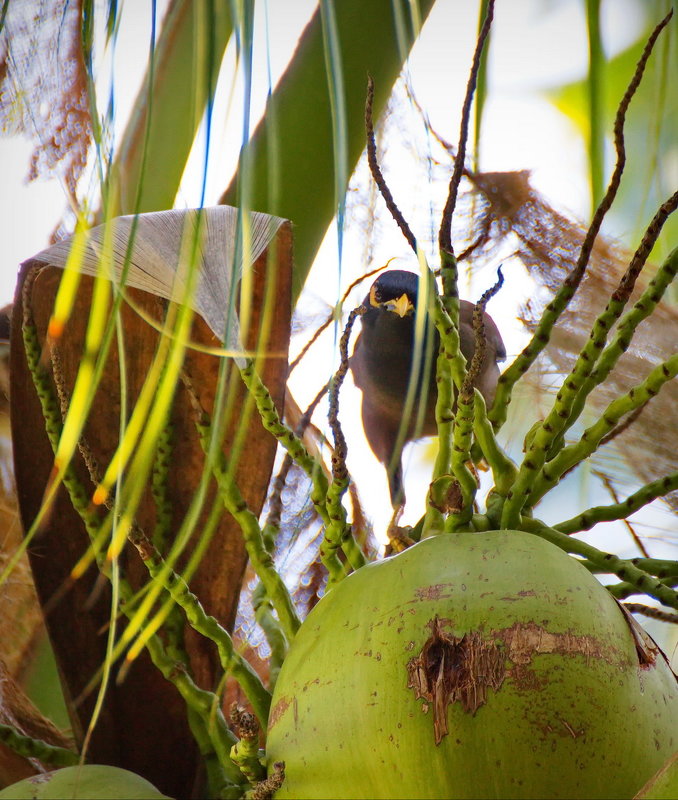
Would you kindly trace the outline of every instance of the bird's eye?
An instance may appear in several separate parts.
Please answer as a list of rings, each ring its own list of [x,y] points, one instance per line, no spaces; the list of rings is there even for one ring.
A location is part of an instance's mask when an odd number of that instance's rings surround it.
[[[382,292],[379,288],[375,288],[374,297],[377,302],[381,302],[383,298]]]

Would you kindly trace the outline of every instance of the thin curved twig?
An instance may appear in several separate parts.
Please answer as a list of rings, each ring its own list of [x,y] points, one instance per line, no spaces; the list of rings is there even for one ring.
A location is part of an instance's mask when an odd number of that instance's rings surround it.
[[[494,12],[494,0],[489,0],[487,11],[477,42],[462,109],[459,142],[447,198],[442,217],[439,235],[439,247],[442,252],[453,254],[453,248],[451,238],[452,219],[455,207],[464,166],[471,106],[475,91],[482,53],[492,24]]]
[[[372,115],[374,92],[374,83],[372,77],[368,75],[368,81],[365,111],[365,120],[367,139],[367,158],[371,173],[380,191],[389,211],[416,255],[418,249],[417,240],[399,208],[395,202],[378,163]]]

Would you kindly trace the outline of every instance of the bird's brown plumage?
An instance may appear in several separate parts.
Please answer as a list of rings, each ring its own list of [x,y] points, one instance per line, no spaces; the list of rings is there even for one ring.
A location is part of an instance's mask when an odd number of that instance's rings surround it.
[[[372,451],[387,470],[392,504],[396,507],[404,502],[402,482],[402,450],[406,443],[418,438],[436,434],[435,405],[437,396],[435,363],[439,345],[438,335],[427,314],[422,336],[416,336],[415,324],[418,290],[418,277],[416,273],[400,270],[392,270],[382,274],[373,284],[364,302],[368,310],[361,318],[362,330],[357,340],[350,363],[355,384],[362,392],[362,417],[365,434]],[[489,406],[493,400],[499,374],[497,363],[505,358],[505,349],[498,327],[486,312],[484,318],[486,345],[484,363],[474,385],[478,388]],[[474,305],[461,299],[459,325],[461,350],[469,363],[475,350],[472,320]],[[413,383],[412,406],[406,410],[409,383]]]

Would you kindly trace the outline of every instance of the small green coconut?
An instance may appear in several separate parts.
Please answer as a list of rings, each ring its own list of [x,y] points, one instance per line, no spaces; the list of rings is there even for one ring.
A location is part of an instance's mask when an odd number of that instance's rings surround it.
[[[424,540],[399,555],[358,570],[324,597],[304,622],[283,665],[274,694],[267,741],[267,764],[284,761],[286,778],[276,798],[631,798],[678,748],[678,684],[662,652],[586,569],[553,545],[527,533],[506,531],[442,535]]]
[[[5,788],[0,793],[0,800],[103,800],[171,800],[144,778],[134,773],[117,767],[102,765],[84,765],[69,767],[30,777]]]

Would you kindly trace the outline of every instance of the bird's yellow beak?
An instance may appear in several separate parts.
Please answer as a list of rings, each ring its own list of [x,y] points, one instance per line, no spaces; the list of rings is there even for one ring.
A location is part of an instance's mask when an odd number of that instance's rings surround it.
[[[414,311],[414,307],[406,293],[403,293],[397,300],[393,300],[386,303],[386,307],[391,311],[398,314],[399,317],[403,318]]]

